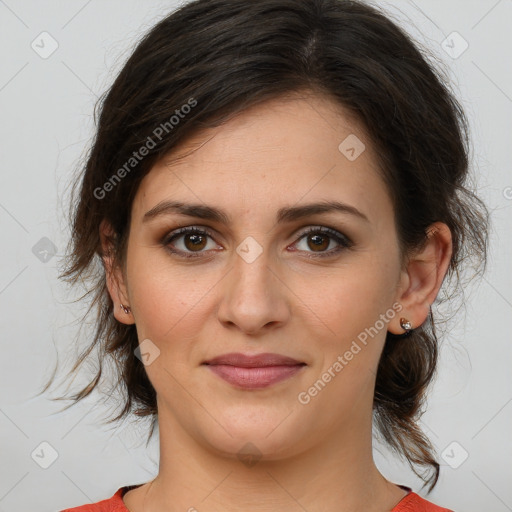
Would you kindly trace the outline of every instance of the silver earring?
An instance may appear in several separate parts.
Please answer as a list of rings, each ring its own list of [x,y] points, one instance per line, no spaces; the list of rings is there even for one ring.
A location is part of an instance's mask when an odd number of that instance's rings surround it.
[[[125,306],[122,304],[120,304],[121,310],[122,308],[125,314],[129,314],[131,312],[131,308],[129,306]]]
[[[411,333],[413,329],[412,326],[411,322],[408,319],[404,318],[400,318],[400,325],[405,331],[406,332],[402,335],[406,336]]]

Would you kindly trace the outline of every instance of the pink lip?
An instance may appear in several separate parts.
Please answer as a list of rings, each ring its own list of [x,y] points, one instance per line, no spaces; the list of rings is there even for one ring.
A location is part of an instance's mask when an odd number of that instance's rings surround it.
[[[231,384],[238,387],[246,389],[254,389],[263,388],[293,376],[305,366],[305,363],[296,360],[288,357],[275,354],[267,353],[249,356],[239,353],[230,353],[215,358],[202,363],[208,366],[211,371]]]

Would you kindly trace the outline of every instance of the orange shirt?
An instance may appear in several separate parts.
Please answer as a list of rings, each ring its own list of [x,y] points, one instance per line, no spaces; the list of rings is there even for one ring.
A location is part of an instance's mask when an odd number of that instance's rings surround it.
[[[74,508],[62,510],[61,512],[129,512],[123,502],[122,497],[127,491],[138,486],[139,485],[120,487],[112,497],[93,504],[87,504]],[[431,502],[424,499],[407,487],[400,485],[400,487],[410,492],[393,508],[391,512],[452,512],[454,511],[439,506]]]

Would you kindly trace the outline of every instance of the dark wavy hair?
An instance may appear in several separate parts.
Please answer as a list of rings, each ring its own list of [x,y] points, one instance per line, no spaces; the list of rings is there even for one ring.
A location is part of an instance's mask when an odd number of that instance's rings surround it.
[[[346,0],[195,0],[180,7],[153,26],[141,39],[108,90],[100,97],[93,113],[97,131],[86,156],[82,158],[73,185],[69,214],[72,233],[60,278],[73,285],[84,283],[91,301],[84,317],[95,311],[93,340],[80,354],[68,374],[74,374],[95,349],[97,353],[96,374],[84,388],[70,396],[53,399],[72,399],[68,407],[89,395],[101,381],[103,364],[112,361],[116,380],[112,389],[122,392],[122,410],[109,423],[133,414],[152,419],[148,443],[157,420],[156,393],[135,350],[138,346],[136,327],[116,322],[107,286],[99,228],[104,219],[114,228],[109,242],[119,268],[124,268],[132,202],[140,182],[158,160],[176,150],[185,139],[203,129],[219,125],[251,106],[303,90],[327,97],[355,116],[363,125],[379,159],[379,166],[395,208],[396,226],[402,256],[423,244],[429,225],[438,220],[447,224],[452,233],[453,253],[442,291],[449,283],[451,293],[436,299],[438,303],[463,295],[462,265],[472,264],[473,276],[486,270],[489,218],[487,207],[468,186],[470,146],[469,125],[462,107],[450,89],[448,75],[435,55],[415,41],[386,14],[367,2]],[[433,380],[439,355],[432,308],[426,321],[405,339],[388,332],[377,373],[373,407],[374,421],[384,440],[432,490],[440,475],[432,444],[419,426],[428,386]],[[129,160],[145,144],[145,156],[136,162]],[[436,312],[436,323],[448,320]],[[55,369],[44,391],[55,377]]]

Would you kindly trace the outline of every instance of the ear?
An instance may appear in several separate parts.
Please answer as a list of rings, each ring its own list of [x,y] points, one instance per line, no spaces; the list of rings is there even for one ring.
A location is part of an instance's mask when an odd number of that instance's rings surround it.
[[[390,322],[388,330],[394,334],[404,334],[404,330],[400,325],[400,318],[405,318],[411,322],[413,329],[421,326],[427,318],[432,304],[437,296],[450,263],[452,254],[452,239],[449,227],[441,222],[435,222],[428,227],[427,238],[423,246],[409,257],[405,269],[402,271],[397,289],[396,301],[400,303],[403,308],[397,316]]]
[[[115,234],[109,222],[103,219],[100,225],[100,237],[102,249],[102,258],[104,265],[107,287],[114,305],[114,317],[120,322],[128,325],[136,323],[135,322],[132,312],[127,313],[121,308],[121,304],[126,307],[130,305],[130,301],[128,297],[127,288],[122,270],[115,263],[113,255],[113,246]]]

